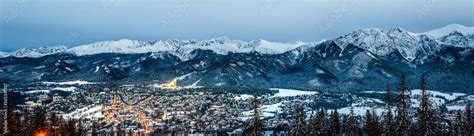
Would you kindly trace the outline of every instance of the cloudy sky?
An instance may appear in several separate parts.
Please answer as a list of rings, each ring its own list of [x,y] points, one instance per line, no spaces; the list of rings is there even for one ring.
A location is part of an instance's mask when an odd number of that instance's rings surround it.
[[[469,26],[474,26],[474,4],[472,0],[40,0],[0,0],[0,51],[10,51],[27,47],[52,46],[62,44],[70,47],[105,40],[129,39],[144,40],[164,40],[172,38],[181,39],[196,39],[200,40],[223,36],[246,41],[260,39],[282,42],[304,41],[309,42],[324,39],[330,39],[357,29],[377,27],[387,29],[398,26],[414,32],[422,32],[437,28],[454,23]]]

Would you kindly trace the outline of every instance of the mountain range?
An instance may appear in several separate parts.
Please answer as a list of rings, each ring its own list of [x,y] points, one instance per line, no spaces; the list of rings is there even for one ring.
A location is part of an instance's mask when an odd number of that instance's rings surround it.
[[[418,84],[418,78],[424,74],[428,76],[430,89],[435,89],[443,91],[459,91],[471,93],[474,88],[474,27],[468,27],[456,24],[452,24],[441,28],[422,33],[414,33],[398,27],[387,30],[375,28],[357,30],[333,39],[308,43],[301,42],[287,43],[272,42],[264,40],[257,40],[248,42],[222,37],[206,40],[179,40],[173,39],[162,41],[143,41],[124,39],[113,41],[103,41],[71,48],[60,46],[21,49],[13,52],[0,52],[0,79],[15,82],[55,81],[74,80],[101,81],[112,80],[122,84],[149,83],[161,83],[177,78],[179,86],[238,87],[248,87],[267,88],[271,87],[322,90],[357,91],[362,90],[382,90],[387,83],[395,84],[401,72],[406,72],[410,87],[416,88]]]

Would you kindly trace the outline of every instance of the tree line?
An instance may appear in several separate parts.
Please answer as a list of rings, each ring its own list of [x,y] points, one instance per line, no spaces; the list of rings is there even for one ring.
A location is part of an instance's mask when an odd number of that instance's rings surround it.
[[[329,113],[322,109],[317,110],[310,118],[307,117],[303,106],[296,104],[294,108],[294,112],[291,120],[287,127],[274,127],[271,135],[278,135],[303,136],[309,135],[314,136],[354,136],[358,135],[369,136],[437,136],[441,135],[452,136],[473,136],[474,122],[474,117],[472,114],[472,108],[469,103],[463,111],[459,110],[455,112],[454,120],[448,120],[441,117],[431,102],[427,90],[427,80],[425,76],[421,76],[419,86],[421,90],[421,99],[419,105],[414,114],[410,114],[410,98],[404,73],[401,73],[399,81],[396,88],[397,97],[395,98],[397,103],[392,103],[392,92],[388,83],[385,92],[385,98],[386,104],[384,113],[381,116],[377,115],[374,109],[366,111],[365,116],[356,116],[352,108],[348,115],[340,115],[336,108]],[[259,136],[263,135],[265,130],[270,130],[264,128],[261,118],[261,114],[258,109],[259,105],[258,99],[255,95],[251,100],[251,104],[253,109],[253,113],[244,132],[244,135],[255,136]],[[395,111],[391,110],[395,107]]]
[[[28,136],[32,135],[55,136],[86,136],[86,130],[84,126],[80,120],[72,119],[65,120],[62,116],[58,116],[55,112],[51,112],[48,117],[43,109],[38,106],[31,110],[34,110],[29,112],[28,108],[24,108],[22,112],[12,112],[12,108],[8,108],[7,111],[8,118],[6,120],[2,118],[0,120],[2,122],[0,125],[1,128],[0,131],[1,134],[7,136]],[[95,123],[96,127],[92,127],[93,131],[97,132],[96,130],[97,126]],[[5,127],[5,121],[8,124]],[[33,112],[32,116],[29,114]]]

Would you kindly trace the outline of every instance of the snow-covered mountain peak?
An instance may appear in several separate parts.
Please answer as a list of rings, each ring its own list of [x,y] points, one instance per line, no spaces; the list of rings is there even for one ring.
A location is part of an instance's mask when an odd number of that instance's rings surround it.
[[[67,51],[70,53],[72,53],[79,56],[86,55],[98,54],[103,53],[122,53],[126,54],[133,53],[141,53],[144,51],[142,50],[147,50],[146,47],[149,43],[136,40],[124,39],[119,39],[121,40],[109,41],[105,41],[97,42],[90,44],[83,45],[72,48]]]
[[[471,38],[471,39],[466,35],[461,32],[460,32],[456,30],[446,35],[439,38],[437,39],[441,42],[445,44],[448,44],[453,46],[464,47],[474,47],[474,39]]]
[[[449,24],[451,25],[444,26],[444,27],[433,30],[426,32],[420,34],[424,34],[432,36],[436,38],[441,38],[443,36],[450,34],[452,32],[457,31],[463,34],[464,35],[469,35],[474,34],[474,27],[468,27],[463,25],[457,24]]]
[[[26,57],[35,58],[42,57],[48,55],[57,53],[65,51],[67,48],[67,47],[61,45],[61,46],[44,47],[34,48],[23,48],[13,52],[9,53],[7,54],[9,55],[4,55],[4,57],[8,56],[21,57]]]
[[[406,32],[404,29],[398,26],[394,27],[390,29],[389,28],[389,32]]]
[[[7,57],[9,54],[10,53],[0,51],[0,58]]]
[[[354,31],[351,33],[345,35],[338,38],[334,39],[334,41],[340,48],[344,49],[347,45],[352,44],[364,49],[370,52],[374,53],[378,55],[384,55],[390,52],[391,50],[389,44],[390,39],[387,35],[382,29],[378,28],[373,28],[369,29],[363,29]]]
[[[305,45],[305,43],[300,41],[298,42],[292,43],[288,43],[272,42],[265,40],[261,39],[254,43],[255,45],[254,50],[261,53],[266,54],[278,54],[283,53],[287,51],[292,50],[303,45]]]
[[[429,46],[431,50],[430,51],[439,49],[439,44],[430,41],[436,41],[432,38],[428,38],[423,35],[418,35],[411,32],[405,30],[399,27],[396,27],[385,31],[379,28],[366,29],[358,30],[341,37],[334,39],[335,43],[343,49],[350,44],[357,46],[375,55],[380,56],[384,56],[393,52],[399,52],[405,59],[409,61],[413,61],[420,52],[419,51]]]
[[[131,54],[155,52],[168,52],[178,57],[182,60],[190,59],[193,55],[189,53],[195,50],[210,50],[217,54],[225,55],[229,53],[242,53],[257,52],[263,54],[279,54],[293,50],[304,45],[309,45],[302,42],[285,43],[277,42],[273,42],[261,39],[248,42],[229,38],[224,36],[214,38],[207,40],[186,40],[172,39],[156,41],[143,41],[127,39],[114,40],[110,41],[103,41],[79,46],[68,49],[64,46],[58,47],[41,48],[33,49],[22,49],[9,53],[0,53],[0,57],[12,56],[19,57],[40,57],[51,54],[62,52],[74,54],[78,56],[99,54],[104,53]],[[429,48],[435,50],[441,45],[450,45],[466,47],[474,47],[474,28],[456,24],[452,24],[447,26],[424,33],[414,33],[407,31],[400,27],[391,28],[386,31],[379,28],[373,28],[356,30],[332,40],[342,49],[351,44],[363,49],[375,55],[383,56],[394,51],[398,51],[409,60],[413,59],[417,54],[419,48]]]

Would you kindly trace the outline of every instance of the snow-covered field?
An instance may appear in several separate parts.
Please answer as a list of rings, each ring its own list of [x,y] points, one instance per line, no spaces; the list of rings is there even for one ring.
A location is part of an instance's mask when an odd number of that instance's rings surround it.
[[[24,94],[28,94],[41,93],[48,93],[51,91],[49,90],[30,90],[32,91],[21,92]]]
[[[93,84],[98,84],[95,82],[91,82],[79,80],[77,80],[73,81],[59,82],[42,82],[43,84],[47,84],[62,85],[78,85]]]
[[[93,119],[91,118],[100,118],[105,116],[99,111],[101,110],[103,106],[101,105],[96,105],[98,106],[85,107],[80,109],[76,109],[75,111],[65,114],[64,113],[64,118],[67,119],[72,118],[76,119],[83,118]]]
[[[245,94],[244,94],[234,97],[234,99],[239,100],[245,100],[254,96],[246,94]]]
[[[442,97],[447,100],[453,100],[457,98],[458,97],[464,96],[467,94],[461,93],[445,93],[437,91],[429,90],[426,91],[432,96],[430,97],[437,97],[435,96]],[[414,96],[421,96],[421,90],[419,89],[415,89],[411,91],[411,95]]]
[[[466,106],[458,105],[454,105],[450,106],[446,106],[446,108],[449,110],[447,111],[459,110],[463,110],[467,107]]]
[[[68,92],[75,92],[77,89],[77,87],[57,87],[50,90],[56,90]]]
[[[270,88],[270,90],[278,90],[279,92],[272,96],[270,97],[288,97],[302,95],[310,95],[317,94],[317,92],[307,91],[296,90],[290,89],[273,88]]]
[[[467,95],[463,93],[446,93],[438,91],[428,90],[427,91],[430,97],[429,98],[433,106],[437,107],[445,104],[448,111],[455,110],[461,110],[465,108],[466,104],[460,103],[450,103],[448,102],[459,98],[460,97],[466,97],[466,101],[472,101],[468,99],[472,95]],[[386,111],[385,107],[380,107],[380,105],[384,105],[385,102],[379,99],[371,98],[361,98],[361,100],[352,103],[351,107],[345,107],[337,109],[340,114],[349,114],[352,106],[355,115],[364,116],[367,110],[372,111],[373,108],[378,116],[382,114],[382,113]],[[413,109],[419,107],[421,96],[421,89],[415,89],[410,91],[410,105]],[[362,93],[386,93],[383,91],[365,91]],[[379,106],[375,105],[379,103]],[[394,109],[391,111],[395,111],[395,107]],[[333,110],[331,109],[329,112]]]
[[[272,90],[276,90],[279,92],[275,94],[269,97],[269,98],[282,97],[289,97],[303,95],[311,95],[316,94],[319,92],[305,91],[291,89],[271,88],[269,89]],[[281,101],[281,102],[269,105],[262,105],[260,108],[260,112],[261,110],[262,117],[271,117],[275,116],[275,114],[282,112],[282,106],[284,106],[287,101]],[[244,100],[248,99],[253,96],[252,95],[244,94],[237,96],[233,99],[240,100]],[[249,110],[251,111],[246,111],[242,113],[243,115],[244,116],[240,118],[243,120],[247,120],[253,113],[253,110]]]
[[[287,101],[282,101],[284,102],[281,102],[269,105],[262,105],[259,109],[261,113],[262,117],[273,117],[276,113],[280,113],[282,111],[281,106],[283,106],[283,103]],[[243,120],[247,120],[249,117],[249,116],[253,115],[253,110],[249,110],[251,111],[246,111],[242,113],[243,115],[244,116],[240,118]]]
[[[67,92],[74,92],[78,90],[78,89],[79,88],[75,87],[71,86],[73,87],[57,87],[50,89],[34,90],[33,90],[22,92],[23,94],[27,94],[42,93],[50,93],[51,90],[55,90]]]

